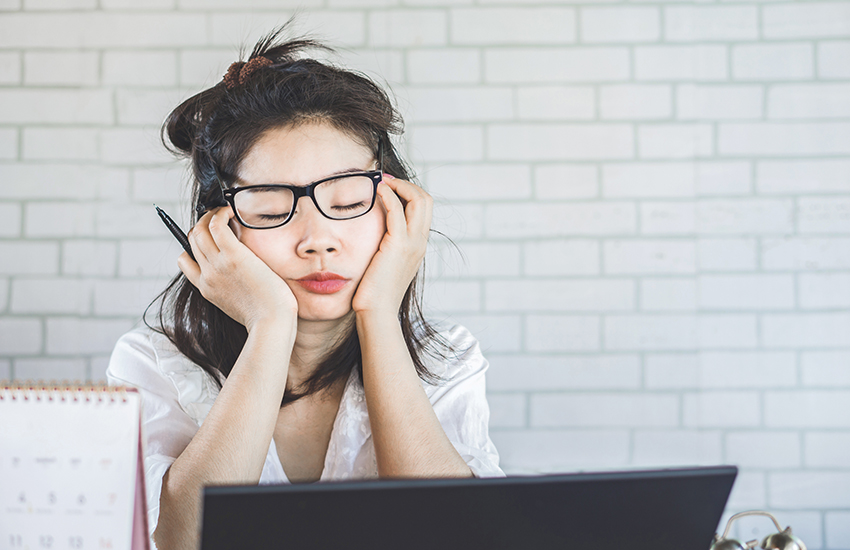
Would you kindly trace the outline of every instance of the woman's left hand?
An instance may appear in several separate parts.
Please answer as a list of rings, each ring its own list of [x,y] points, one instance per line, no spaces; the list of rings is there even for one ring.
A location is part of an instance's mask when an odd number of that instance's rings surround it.
[[[376,190],[387,211],[386,218],[387,230],[359,285],[352,302],[352,308],[357,313],[382,311],[396,316],[406,291],[417,272],[425,255],[431,225],[433,198],[421,188],[407,181],[384,174],[384,178]]]

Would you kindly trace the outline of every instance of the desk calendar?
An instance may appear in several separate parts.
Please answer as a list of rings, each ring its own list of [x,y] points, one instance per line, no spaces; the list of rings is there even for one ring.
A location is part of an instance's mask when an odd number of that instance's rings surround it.
[[[131,550],[148,548],[141,453],[140,418],[141,400],[136,390],[98,386],[30,385],[0,383],[0,531],[0,549],[65,549]]]

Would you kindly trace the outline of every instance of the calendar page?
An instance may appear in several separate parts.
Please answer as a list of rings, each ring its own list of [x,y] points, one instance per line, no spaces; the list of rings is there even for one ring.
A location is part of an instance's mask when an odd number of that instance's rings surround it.
[[[104,388],[7,388],[0,388],[0,508],[0,549],[92,549],[131,550],[133,542],[134,513],[145,512],[136,510],[140,447],[140,397],[137,392]]]

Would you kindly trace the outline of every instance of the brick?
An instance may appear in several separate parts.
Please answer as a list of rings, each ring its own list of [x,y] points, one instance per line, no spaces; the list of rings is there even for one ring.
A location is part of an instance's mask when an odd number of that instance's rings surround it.
[[[129,182],[129,174],[124,170],[104,168],[96,165],[42,164],[0,164],[0,180],[4,181],[0,189],[0,198],[41,199],[55,200],[65,198],[76,200],[108,197],[115,196],[116,192],[123,193]]]
[[[528,315],[526,319],[526,327],[525,331],[526,349],[532,352],[577,351],[592,351],[600,349],[600,321],[598,316]]]
[[[722,7],[710,6],[673,6],[664,8],[664,37],[666,41],[679,42],[731,41],[754,40],[758,38],[758,8],[754,6],[726,6]]]
[[[692,316],[670,315],[610,315],[605,317],[604,324],[603,349],[612,350],[671,350],[694,349],[697,344],[697,327],[696,318]]]
[[[24,57],[24,84],[29,85],[58,85],[81,86],[96,86],[99,82],[99,61],[97,52],[72,52],[53,51],[49,52],[25,52]]]
[[[135,51],[108,51],[103,54],[103,83],[108,85],[149,87],[156,86],[173,86],[177,84],[177,56],[174,52],[164,51],[151,51],[147,52]]]
[[[749,199],[721,200],[701,200],[696,204],[697,216],[697,231],[704,235],[759,234],[786,234],[794,232],[794,206],[792,200],[778,199]]]
[[[806,351],[801,354],[802,381],[805,386],[837,387],[850,386],[850,351]]]
[[[539,199],[577,199],[597,197],[599,193],[598,172],[597,167],[590,165],[568,164],[554,164],[550,165],[538,166],[534,172],[534,181],[535,197]]]
[[[762,252],[761,263],[764,269],[793,270],[805,270],[844,269],[850,268],[850,238],[804,238],[791,237],[783,239],[763,239],[761,248]]]
[[[71,89],[61,90],[31,89],[24,90],[14,89],[0,89],[0,119],[8,124],[23,123],[74,124],[112,124],[112,103],[111,92],[107,90],[75,90]]]
[[[434,210],[432,224],[432,228],[445,234],[449,238],[459,240],[481,238],[484,233],[484,207],[479,204],[452,204],[444,205],[436,203]]]
[[[771,507],[796,509],[803,508],[850,508],[850,472],[784,472],[772,474],[769,479],[769,503]]]
[[[106,370],[108,366],[110,358],[110,355],[102,355],[100,356],[95,356],[91,358],[90,367],[90,381],[96,383],[104,383],[108,382],[106,374]]]
[[[804,434],[804,455],[805,465],[810,468],[847,468],[847,458],[850,454],[850,432],[810,432]]]
[[[0,22],[0,48],[74,48],[157,47],[205,45],[207,41],[206,13],[184,14],[179,13],[157,14],[138,13],[131,17],[118,13],[94,12],[90,13],[6,14]]]
[[[794,278],[790,275],[703,275],[698,278],[698,299],[699,307],[703,310],[761,310],[792,309],[795,303]]]
[[[8,380],[12,378],[11,373],[11,361],[7,360],[0,360],[0,379],[4,380]]]
[[[850,273],[829,273],[827,274],[801,274],[798,279],[799,285],[799,305],[805,309],[837,309],[850,307]]]
[[[189,174],[187,169],[183,165],[165,168],[142,168],[134,170],[132,176],[132,199],[145,202],[162,201],[175,203],[180,202],[187,202],[190,191]],[[171,212],[171,216],[176,219],[177,212]]]
[[[725,463],[735,464],[741,468],[795,468],[801,465],[801,454],[800,438],[796,432],[771,432],[743,431],[728,433],[725,438]]]
[[[213,85],[221,80],[232,62],[236,61],[237,57],[232,48],[218,48],[208,47],[203,49],[184,49],[180,51],[177,66],[179,85],[184,86],[194,86],[202,89]],[[113,52],[112,65],[110,79],[122,80],[122,72],[128,70],[133,65],[127,65],[121,53]],[[138,80],[147,79],[164,81],[168,78],[170,61],[165,61],[165,67],[150,68],[150,74],[141,76],[135,74],[132,78]],[[141,57],[138,62],[146,65],[158,55],[171,56],[169,52],[127,52],[126,55]],[[107,67],[105,56],[104,63],[105,80],[110,72]],[[108,51],[104,56],[111,55]]]
[[[579,203],[539,204],[518,202],[512,205],[490,204],[485,208],[485,223],[487,237],[508,238],[572,236],[631,234],[635,232],[636,216],[634,204],[612,201],[604,203]]]
[[[167,279],[122,279],[120,280],[101,280],[94,288],[94,294],[93,298],[95,315],[102,316],[114,316],[123,315],[140,317],[146,308],[167,285]]]
[[[696,255],[695,244],[691,241],[635,240],[610,240],[605,242],[603,246],[604,270],[605,274],[636,274],[659,273],[695,273]]]
[[[57,243],[47,242],[13,241],[11,242],[0,242],[0,258],[4,258],[0,265],[0,274],[9,275],[39,275],[56,274],[58,270],[59,248]]]
[[[28,278],[13,281],[12,290],[11,311],[15,313],[49,313],[60,314],[65,313],[83,315],[89,313],[91,298],[91,282],[77,279],[58,279]]]
[[[158,134],[158,127],[151,126],[146,128],[132,129],[127,128],[103,130],[101,136],[101,155],[104,162],[108,164],[126,164],[130,165],[149,164],[163,164],[173,161],[171,154],[163,147]]]
[[[628,49],[619,47],[563,48],[524,48],[520,49],[502,48],[487,49],[484,54],[485,80],[494,83],[518,83],[526,85],[532,83],[600,82],[621,81],[630,78],[630,66]]]
[[[97,0],[25,0],[25,8],[27,11],[46,10],[87,10],[97,8]]]
[[[814,52],[812,44],[800,43],[781,44],[736,45],[732,47],[732,75],[735,80],[801,80],[811,79],[814,74]]]
[[[826,548],[839,548],[846,545],[848,540],[850,540],[850,512],[835,512],[830,511],[825,514]]]
[[[818,42],[817,47],[817,68],[819,77],[825,79],[845,79],[850,78],[850,65],[846,61],[850,55],[850,41],[843,41],[839,42]]]
[[[783,156],[788,155],[806,155],[810,156],[834,154],[845,154],[850,152],[850,124],[836,122],[820,123],[720,124],[719,129],[719,153],[727,155]]]
[[[118,123],[122,125],[155,125],[159,127],[166,118],[169,112],[184,100],[184,92],[177,90],[168,90],[164,91],[154,90],[117,90],[116,99]]]
[[[162,224],[151,205],[108,203],[101,203],[96,205],[95,218],[96,236],[109,238],[132,237],[162,237],[164,233],[164,228]],[[176,211],[168,205],[160,205],[167,211]]]
[[[408,10],[374,11],[370,13],[368,22],[370,30],[369,39],[369,45],[377,47],[413,47],[446,45],[447,41],[447,20],[445,12],[433,10]]]
[[[337,53],[341,61],[341,65],[364,73],[375,81],[380,82],[400,83],[405,81],[405,71],[404,52],[379,49],[366,49],[361,48],[338,52]]]
[[[13,203],[0,203],[0,237],[18,237],[21,233],[21,208],[19,204]]]
[[[95,229],[95,205],[91,203],[45,202],[35,202],[25,205],[25,234],[30,237],[73,236],[93,236]]]
[[[520,245],[515,243],[495,243],[489,242],[475,243],[465,242],[460,249],[460,255],[450,248],[438,250],[440,256],[432,261],[432,265],[438,262],[437,277],[458,277],[462,278],[475,277],[483,277],[516,276],[520,275]]]
[[[630,280],[614,279],[597,280],[589,279],[572,279],[570,280],[536,280],[534,285],[515,280],[494,280],[485,282],[486,306],[488,311],[513,311],[522,312],[545,311],[581,312],[588,311],[621,311],[634,309],[634,282]]]
[[[648,159],[682,159],[702,157],[709,157],[713,155],[713,128],[707,124],[677,124],[675,125],[641,125],[638,129],[638,157]]]
[[[635,60],[635,78],[640,81],[662,80],[666,81],[675,80],[703,81],[726,80],[728,76],[727,57],[727,48],[723,45],[665,46],[638,46],[634,48]]]
[[[107,353],[111,352],[116,342],[120,336],[132,328],[133,322],[129,320],[117,319],[112,320],[87,318],[58,318],[48,318],[46,322],[46,351],[50,354],[76,354]],[[141,310],[136,316],[141,317]]]
[[[491,124],[487,130],[488,158],[494,160],[571,160],[616,159],[632,158],[634,154],[634,139],[631,127],[624,124]]]
[[[62,245],[62,274],[67,275],[100,276],[113,276],[116,271],[116,243],[94,240],[65,240]]]
[[[387,8],[396,6],[400,4],[399,0],[330,0],[329,5],[336,7],[345,7],[349,8],[354,7],[382,7]]]
[[[152,277],[160,279],[169,278],[177,274],[178,270],[176,260],[183,250],[176,239],[166,237],[158,239],[132,240],[122,240],[118,247],[118,271],[119,277]],[[115,253],[114,248],[111,257],[114,266]]]
[[[23,137],[22,158],[29,160],[97,160],[99,156],[99,132],[95,129],[71,128],[24,128]]]
[[[687,278],[666,279],[643,279],[640,283],[640,309],[644,311],[692,311],[696,310],[697,294],[697,285],[695,280]]]
[[[500,464],[506,471],[520,473],[537,473],[547,471],[553,472],[579,468],[596,469],[607,467],[623,467],[628,463],[629,451],[629,434],[627,430],[499,430],[490,434],[500,453]]]
[[[757,243],[755,239],[742,238],[738,239],[706,239],[697,239],[697,263],[699,271],[755,271],[757,264]]]
[[[600,117],[605,120],[668,119],[672,113],[672,90],[670,86],[664,85],[634,84],[600,86]]]
[[[804,6],[784,5],[764,6],[762,14],[762,24],[763,36],[770,39],[781,38],[808,38],[845,37],[850,34],[850,6],[840,2],[809,3]]]
[[[450,13],[451,43],[460,45],[489,44],[559,44],[574,43],[576,39],[576,10],[572,8],[529,7],[517,8],[485,8],[477,7],[453,9]]]
[[[696,230],[696,210],[695,203],[691,201],[684,202],[640,202],[640,233],[644,235],[682,235],[693,234]]]
[[[694,165],[690,163],[666,163],[629,163],[603,164],[602,169],[603,196],[612,198],[631,197],[692,197],[695,193],[695,172]]]
[[[483,159],[483,131],[480,126],[439,126],[417,127],[409,130],[409,149],[413,157],[419,160],[427,162],[450,161],[474,161]]]
[[[426,282],[426,289],[424,293],[426,310],[441,314],[458,312],[462,313],[481,312],[481,286],[479,282],[439,280]]]
[[[18,134],[17,130],[13,128],[5,129],[0,128],[0,160],[15,160],[18,156]]]
[[[635,42],[652,42],[660,40],[660,10],[655,7],[619,7],[584,7],[580,13],[581,40],[586,43]]]
[[[637,389],[640,385],[640,361],[638,355],[620,354],[615,355],[605,354],[581,355],[494,355],[490,357],[490,368],[487,374],[487,387],[494,390],[529,391],[576,390],[597,389]]]
[[[250,45],[255,43],[270,30],[291,18],[295,14],[292,10],[280,12],[280,3],[275,4],[277,11],[255,10],[240,12],[230,10],[212,13],[209,17],[209,36],[213,45],[230,47],[233,52],[234,45],[241,44]],[[309,33],[319,37],[334,37],[335,46],[362,46],[366,39],[366,18],[364,12],[345,10],[339,11],[319,10],[300,12],[296,25],[290,28],[291,36],[301,36]],[[231,61],[238,60],[234,57]]]
[[[763,352],[759,351],[713,352],[704,351],[699,354],[698,362],[699,368],[699,388],[732,389],[782,387],[794,387],[797,383],[797,371],[795,354],[791,352]]]
[[[120,10],[124,9],[137,10],[141,10],[145,9],[154,10],[167,9],[175,7],[176,0],[147,0],[144,4],[140,5],[132,0],[100,0],[100,5],[104,8],[110,10]]]
[[[700,380],[699,361],[699,355],[695,353],[667,353],[663,354],[646,354],[644,361],[644,383],[646,388],[653,389],[695,389],[699,387]]]
[[[724,162],[706,162],[696,162],[696,182],[697,194],[701,196],[726,195],[747,195],[752,193],[752,185],[751,166],[749,162],[738,161]]]
[[[21,70],[21,59],[19,53],[0,53],[0,84],[19,84],[21,81],[22,68]]]
[[[14,364],[16,377],[19,380],[64,381],[82,381],[86,379],[86,362],[81,359],[60,359],[34,358],[32,359],[16,359]]]
[[[773,314],[765,315],[762,320],[762,326],[763,344],[768,347],[783,348],[809,348],[813,347],[828,348],[838,348],[847,346],[850,327],[850,314],[840,313],[802,313],[798,314]]]
[[[0,348],[4,354],[13,355],[35,354],[40,352],[42,348],[42,322],[38,319],[14,317],[5,317],[0,319]]]
[[[408,88],[407,95],[411,103],[410,114],[404,118],[412,122],[459,122],[503,120],[514,118],[513,94],[510,88],[485,87],[469,88],[460,88],[456,87],[443,89],[430,87],[428,88]]]
[[[637,430],[634,436],[634,446],[632,463],[636,466],[651,467],[678,465],[684,466],[705,465],[713,465],[721,463],[721,453],[722,445],[720,432],[716,431],[666,430]]]
[[[517,352],[522,348],[521,335],[522,337],[521,318],[517,315],[490,315],[453,315],[452,319],[464,326],[473,334],[479,342],[482,352],[490,359],[491,353],[508,352]],[[499,389],[492,386],[488,373],[488,389]],[[501,390],[510,390],[513,388],[505,387]]]
[[[719,120],[758,119],[762,117],[764,112],[762,87],[753,85],[741,85],[733,86],[684,84],[676,87],[677,118],[681,120]]]
[[[820,83],[805,85],[782,85],[771,87],[768,91],[767,101],[768,105],[768,117],[772,119],[820,119],[843,118],[850,116],[850,101],[848,97],[850,93],[850,85]]]
[[[756,180],[758,192],[764,194],[819,193],[850,192],[850,161],[835,159],[824,160],[792,160],[761,161],[756,163]]]
[[[487,393],[487,399],[490,410],[490,418],[489,425],[491,429],[496,428],[520,428],[525,426],[526,420],[526,399],[524,394],[499,394]]]
[[[727,503],[727,508],[745,510],[766,508],[767,503],[766,496],[766,483],[765,474],[760,472],[752,472],[745,470],[738,474],[729,499]],[[726,528],[724,523],[719,529]]]
[[[0,312],[6,311],[7,306],[9,302],[9,296],[10,292],[9,285],[9,278],[2,278],[0,281]],[[4,378],[1,374],[0,379]]]
[[[601,265],[599,244],[596,240],[582,239],[563,239],[559,240],[541,240],[525,243],[523,249],[523,274],[532,276],[589,275],[599,274]]]
[[[699,347],[703,349],[743,349],[756,347],[758,343],[758,331],[756,315],[716,314],[703,314],[698,317],[697,326]]]
[[[798,229],[800,233],[850,233],[850,197],[838,197],[836,198],[801,198],[798,202]]]
[[[596,102],[594,90],[589,86],[536,86],[532,87],[520,87],[517,92],[518,115],[520,119],[531,120],[589,120],[595,118],[596,108]]]
[[[683,425],[689,427],[753,427],[761,424],[760,400],[758,392],[732,391],[703,391],[699,393],[686,393],[683,397]]]
[[[406,62],[408,80],[414,84],[447,83],[477,83],[481,78],[481,69],[480,54],[477,50],[463,49],[429,49],[427,50],[412,50],[407,52]]]
[[[453,201],[464,200],[490,200],[527,198],[531,196],[530,171],[528,165],[512,164],[454,164],[436,167],[425,174],[428,192],[436,196],[443,196]]]
[[[601,393],[582,393],[578,394],[532,394],[530,405],[530,425],[534,427],[656,427],[677,425],[679,417],[679,400],[677,396],[661,394],[646,394],[636,395]]]

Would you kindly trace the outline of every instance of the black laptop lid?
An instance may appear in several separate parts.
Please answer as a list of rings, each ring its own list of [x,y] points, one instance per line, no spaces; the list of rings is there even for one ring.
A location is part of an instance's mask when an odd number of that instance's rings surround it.
[[[245,548],[292,548],[300,550],[350,548],[425,550],[505,550],[557,548],[655,550],[708,550],[737,473],[737,467],[709,468],[475,479],[340,482],[298,485],[206,487],[204,494],[202,550]]]

